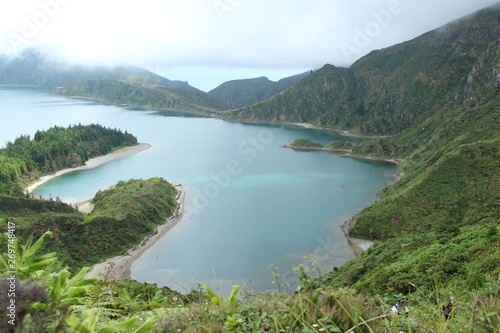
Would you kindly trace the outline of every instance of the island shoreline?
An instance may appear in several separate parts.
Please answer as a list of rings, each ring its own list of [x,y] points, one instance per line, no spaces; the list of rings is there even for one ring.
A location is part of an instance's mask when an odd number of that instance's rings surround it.
[[[152,146],[147,143],[139,143],[138,145],[125,147],[113,152],[106,155],[101,156],[90,159],[82,166],[74,168],[68,168],[60,170],[53,174],[44,176],[40,178],[34,183],[30,185],[23,191],[27,194],[31,194],[39,187],[57,178],[69,173],[93,169],[97,167],[117,159],[135,154],[143,151],[148,149]]]
[[[142,254],[152,246],[177,224],[182,220],[184,213],[184,209],[185,191],[182,185],[179,184],[174,186],[177,189],[178,193],[176,197],[177,204],[177,209],[171,217],[167,218],[165,222],[157,226],[155,233],[145,238],[142,243],[127,251],[125,254],[116,256],[94,265],[85,276],[86,279],[93,278],[101,278],[107,281],[127,280],[131,279],[131,266]]]

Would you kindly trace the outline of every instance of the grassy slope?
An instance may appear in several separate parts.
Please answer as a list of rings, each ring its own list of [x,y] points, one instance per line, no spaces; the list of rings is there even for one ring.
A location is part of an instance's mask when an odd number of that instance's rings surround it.
[[[85,216],[64,203],[34,199],[0,196],[0,211],[2,220],[16,223],[16,233],[22,239],[26,239],[32,235],[37,238],[47,230],[51,230],[54,234],[53,239],[47,240],[47,251],[56,251],[63,262],[69,265],[74,269],[99,262],[107,258],[124,253],[129,249],[138,244],[148,235],[153,233],[157,225],[162,223],[175,212],[177,205],[175,198],[177,191],[166,180],[159,178],[154,178],[147,180],[132,180],[125,182],[120,182],[112,189],[98,192],[93,200],[96,209],[90,214]],[[6,223],[0,223],[1,230],[5,231]]]
[[[290,87],[309,74],[310,73],[304,73],[282,79],[277,82],[270,81],[267,77],[262,77],[251,79],[235,80],[226,82],[207,93],[212,97],[217,100],[225,102],[230,109],[239,108],[255,104],[272,96]]]
[[[205,93],[195,89],[187,89],[154,84],[148,84],[139,80],[84,80],[56,90],[52,93],[56,95],[69,96],[75,96],[93,99],[113,104],[124,104],[131,106],[157,109],[161,109],[185,111],[206,113],[226,108],[225,104],[217,101],[212,98]]]
[[[382,191],[382,200],[364,209],[351,225],[350,233],[358,237],[385,240],[376,244],[373,249],[329,275],[325,282],[336,285],[349,285],[370,293],[392,290],[403,292],[408,290],[409,282],[421,287],[431,287],[435,282],[472,287],[482,286],[488,273],[496,277],[500,272],[500,252],[498,246],[500,213],[499,209],[500,187],[498,176],[500,169],[500,127],[497,120],[500,116],[499,76],[500,42],[494,41],[471,68],[470,72],[454,91],[455,100],[445,105],[418,127],[412,128],[386,141],[392,147],[396,147],[393,151],[381,150],[380,154],[390,157],[395,149],[406,156],[402,168],[406,177]],[[366,152],[379,145],[380,141],[363,143],[357,150]]]
[[[455,97],[450,93],[464,77],[468,75],[472,66],[486,50],[490,42],[500,39],[500,11],[497,6],[479,12],[467,18],[423,35],[413,40],[381,50],[373,52],[359,60],[348,69],[335,67],[328,65],[310,75],[291,88],[261,103],[245,108],[220,114],[220,116],[235,120],[245,120],[307,122],[320,126],[348,129],[365,134],[394,134],[418,125]]]

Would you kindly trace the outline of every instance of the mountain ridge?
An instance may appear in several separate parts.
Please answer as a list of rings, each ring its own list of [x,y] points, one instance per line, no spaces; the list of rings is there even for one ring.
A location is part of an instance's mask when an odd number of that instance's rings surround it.
[[[281,92],[292,86],[308,75],[309,75],[309,71],[304,73],[295,75],[281,79],[277,81],[272,81],[264,76],[256,78],[248,79],[231,80],[223,83],[217,87],[209,91],[208,94],[216,99],[224,102],[231,108],[239,108],[252,105],[257,103]]]
[[[356,62],[350,68],[340,68],[330,65],[326,65],[292,87],[269,99],[252,106],[228,112],[221,113],[221,117],[233,120],[287,122],[306,122],[322,127],[347,129],[359,134],[384,135],[397,133],[419,123],[429,115],[429,111],[453,97],[446,95],[458,86],[480,54],[486,50],[488,43],[500,38],[500,5],[497,4],[408,41],[380,50],[373,51]]]

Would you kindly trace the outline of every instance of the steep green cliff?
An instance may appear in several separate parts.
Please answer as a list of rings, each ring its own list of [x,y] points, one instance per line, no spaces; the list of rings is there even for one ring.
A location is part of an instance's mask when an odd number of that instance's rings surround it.
[[[471,69],[486,52],[492,43],[500,39],[500,9],[496,5],[406,42],[384,49],[372,52],[355,63],[349,68],[338,68],[331,65],[326,65],[287,90],[265,101],[249,107],[221,114],[222,117],[235,120],[246,120],[288,122],[308,122],[319,126],[348,129],[355,133],[376,135],[395,134],[405,129],[418,126],[438,110],[461,94]]]

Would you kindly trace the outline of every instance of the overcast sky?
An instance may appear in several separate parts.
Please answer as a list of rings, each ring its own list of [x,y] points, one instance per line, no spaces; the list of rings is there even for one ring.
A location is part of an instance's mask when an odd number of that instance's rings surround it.
[[[320,67],[327,63],[339,66],[348,66],[370,51],[408,40],[453,20],[500,1],[497,0],[139,0],[0,0],[0,53],[12,54],[26,47],[41,47],[73,61],[112,64],[131,64],[148,68],[170,79],[183,80],[200,89],[207,91],[227,80],[261,76],[267,76],[273,80]]]

